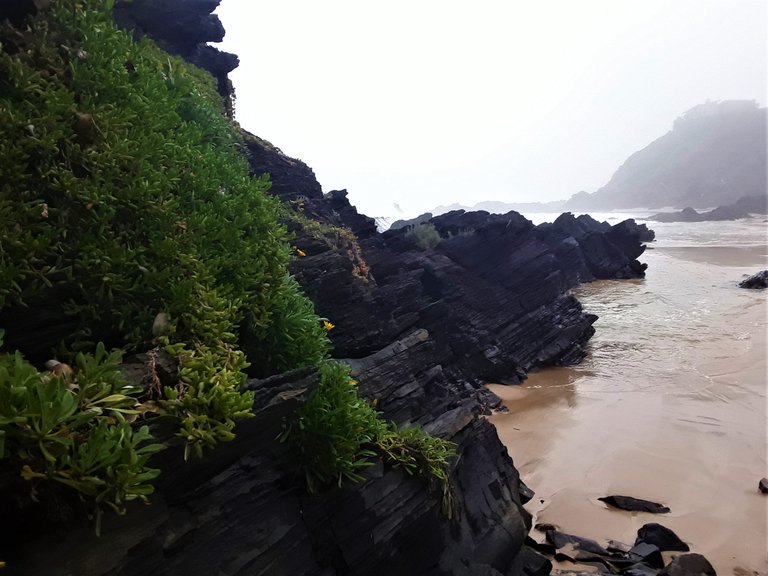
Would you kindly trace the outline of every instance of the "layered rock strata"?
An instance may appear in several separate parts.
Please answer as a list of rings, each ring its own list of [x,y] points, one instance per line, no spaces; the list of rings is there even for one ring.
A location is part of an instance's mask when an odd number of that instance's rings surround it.
[[[331,333],[337,357],[347,359],[360,379],[360,392],[400,425],[417,424],[458,444],[450,475],[455,505],[451,519],[423,481],[382,465],[369,469],[364,484],[333,488],[313,497],[304,491],[291,450],[276,440],[284,423],[316,382],[316,374],[294,373],[248,384],[257,392],[256,417],[239,425],[237,441],[219,447],[199,462],[182,463],[180,447],[168,449],[156,462],[163,470],[151,507],[133,506],[125,518],[107,517],[101,540],[94,537],[90,524],[75,513],[61,521],[72,503],[58,503],[54,516],[6,497],[0,550],[9,574],[137,575],[142,574],[287,574],[310,575],[426,574],[523,574],[525,564],[519,556],[531,521],[520,504],[530,496],[492,426],[480,416],[499,401],[481,387],[486,381],[518,383],[530,369],[581,360],[596,317],[585,313],[570,290],[582,282],[598,279],[642,277],[645,267],[637,261],[652,233],[631,221],[614,226],[567,214],[551,224],[536,226],[515,212],[504,215],[457,211],[428,220],[441,239],[433,249],[422,250],[408,229],[379,234],[373,220],[357,213],[342,190],[324,195],[310,168],[258,138],[245,135],[253,173],[271,173],[274,193],[292,204],[305,217],[346,232],[324,237],[298,220],[288,221],[297,234],[295,245],[308,255],[295,261],[293,271],[321,313],[337,326]],[[134,0],[130,18],[136,28],[166,43],[166,47],[195,61],[195,47],[219,34],[217,26],[208,17],[218,0],[160,3]],[[174,5],[188,8],[189,35],[147,25]],[[18,479],[3,477],[0,482],[4,488],[16,487]]]

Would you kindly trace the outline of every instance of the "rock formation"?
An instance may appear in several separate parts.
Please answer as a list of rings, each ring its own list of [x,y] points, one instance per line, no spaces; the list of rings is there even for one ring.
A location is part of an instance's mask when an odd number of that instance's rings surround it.
[[[365,483],[334,488],[313,496],[305,492],[289,447],[275,440],[302,398],[317,382],[313,373],[293,373],[248,383],[257,394],[254,418],[237,427],[238,439],[207,454],[203,460],[182,463],[182,449],[165,451],[155,464],[163,469],[151,507],[132,506],[126,518],[106,516],[100,541],[71,501],[48,501],[49,506],[32,507],[12,498],[21,480],[0,476],[3,516],[0,557],[8,563],[8,574],[137,575],[142,574],[286,574],[309,575],[434,574],[522,574],[526,565],[546,569],[546,561],[524,561],[521,552],[531,522],[520,501],[530,496],[492,425],[479,416],[499,401],[481,386],[486,382],[518,383],[533,368],[578,362],[584,357],[596,317],[585,312],[570,290],[582,282],[605,278],[642,278],[645,266],[637,261],[653,233],[630,220],[614,226],[566,213],[551,224],[536,226],[517,213],[451,212],[427,221],[440,237],[435,249],[423,250],[406,229],[379,234],[373,220],[357,213],[342,190],[324,195],[310,168],[256,136],[246,135],[245,141],[253,173],[271,173],[274,192],[303,215],[286,222],[296,233],[295,245],[307,255],[296,260],[292,270],[322,315],[337,325],[331,333],[336,357],[347,359],[360,382],[360,392],[398,425],[416,424],[458,444],[450,475],[454,501],[451,518],[424,481],[384,466],[368,469]],[[219,0],[191,0],[166,3],[138,0],[118,4],[120,24],[153,36],[169,50],[198,62],[201,44],[220,35],[216,19],[209,16]],[[319,235],[306,221],[318,221],[330,232]],[[155,433],[164,434],[160,420]]]
[[[143,35],[149,36],[162,48],[168,52],[178,55],[201,68],[211,73],[217,82],[219,91],[226,101],[231,115],[234,89],[227,75],[239,65],[239,57],[208,45],[209,42],[219,42],[223,39],[225,32],[220,20],[213,12],[222,0],[117,0],[114,9],[115,22],[118,26],[132,32],[137,38]]]
[[[753,214],[764,214],[768,213],[768,196],[762,195],[751,196],[743,197],[734,203],[718,207],[710,211],[704,212],[698,212],[691,207],[687,207],[679,212],[675,212],[659,213],[648,217],[648,220],[660,222],[684,222],[717,221],[733,220],[746,218]]]
[[[739,287],[749,289],[763,289],[768,288],[768,270],[764,270],[758,272],[747,278],[739,283]]]

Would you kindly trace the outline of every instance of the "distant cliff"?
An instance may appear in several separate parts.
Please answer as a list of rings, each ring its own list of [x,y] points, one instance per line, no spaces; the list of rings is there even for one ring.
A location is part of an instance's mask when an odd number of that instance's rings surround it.
[[[706,103],[693,108],[675,121],[672,130],[643,149],[631,155],[615,173],[607,184],[593,193],[581,192],[571,197],[566,206],[566,210],[579,211],[623,209],[639,207],[658,208],[666,206],[704,208],[730,204],[742,197],[766,194],[766,110],[753,101],[724,101]]]

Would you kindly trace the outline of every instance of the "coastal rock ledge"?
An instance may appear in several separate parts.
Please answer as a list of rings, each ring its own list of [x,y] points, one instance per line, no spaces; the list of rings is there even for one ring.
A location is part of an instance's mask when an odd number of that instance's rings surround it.
[[[301,212],[302,217],[287,223],[296,234],[294,245],[307,256],[296,259],[291,270],[314,302],[318,313],[337,326],[330,334],[336,357],[350,362],[362,394],[399,425],[417,425],[458,445],[450,473],[454,505],[449,516],[425,482],[383,465],[366,470],[364,483],[329,488],[318,495],[306,494],[292,452],[276,438],[303,398],[317,382],[316,373],[296,372],[247,383],[256,393],[255,417],[238,425],[236,441],[218,446],[201,460],[183,462],[181,446],[166,450],[154,465],[163,468],[151,506],[133,505],[124,518],[106,514],[100,539],[74,502],[47,502],[53,506],[31,506],[16,498],[21,480],[0,473],[1,500],[0,558],[7,563],[4,574],[47,576],[231,575],[356,576],[387,574],[514,576],[528,574],[524,544],[531,522],[521,503],[530,496],[493,426],[482,416],[501,402],[483,387],[486,382],[519,383],[531,369],[579,362],[584,356],[596,316],[584,312],[571,290],[584,281],[643,277],[645,266],[637,261],[654,233],[630,220],[611,226],[586,216],[562,215],[553,223],[536,226],[518,213],[451,212],[423,223],[432,239],[427,246],[409,229],[379,233],[373,220],[358,213],[342,190],[324,194],[309,167],[248,133],[244,137],[253,173],[271,173],[274,193]],[[173,46],[174,36],[163,37],[168,49],[187,56],[188,46]],[[310,220],[340,232],[319,235]],[[188,2],[210,11],[217,1]],[[148,10],[158,3],[135,2]]]

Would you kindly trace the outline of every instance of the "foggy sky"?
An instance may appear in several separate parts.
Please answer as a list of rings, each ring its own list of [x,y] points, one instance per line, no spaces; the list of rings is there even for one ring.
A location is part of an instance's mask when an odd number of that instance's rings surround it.
[[[745,99],[766,103],[768,4],[765,0],[478,0],[391,0],[374,3],[357,0],[225,0],[217,11],[228,33],[220,48],[240,55],[241,66],[231,74],[237,94],[236,117],[245,128],[312,166],[325,191],[347,188],[352,203],[369,216],[397,215],[396,202],[409,217],[453,201],[469,205],[485,200],[522,202],[564,199],[581,190],[594,191],[606,182],[629,155],[670,130],[674,119],[694,106],[708,100]]]

